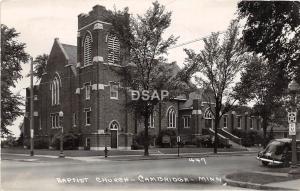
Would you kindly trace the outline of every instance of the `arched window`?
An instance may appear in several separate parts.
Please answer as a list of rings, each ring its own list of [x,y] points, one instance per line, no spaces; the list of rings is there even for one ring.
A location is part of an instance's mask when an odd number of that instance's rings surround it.
[[[52,81],[50,84],[51,98],[51,105],[55,104],[54,103],[54,99],[53,101],[54,95],[54,85]]]
[[[56,104],[59,104],[60,102],[60,98],[59,100],[60,96],[60,86],[58,78],[56,76],[55,80],[56,86]]]
[[[51,84],[51,101],[52,105],[56,105],[60,103],[60,82],[58,78],[56,77],[55,77]]]
[[[208,108],[205,112],[204,117],[206,119],[212,119],[212,114],[210,110]]]
[[[207,108],[204,114],[205,124],[205,128],[212,128],[213,126],[213,116],[211,110],[208,108]]]
[[[57,88],[56,81],[54,78],[53,83],[53,95],[52,99],[53,101],[53,105],[56,105],[56,94]]]
[[[87,65],[92,64],[92,53],[91,55],[92,51],[92,37],[90,33],[87,33],[86,37],[85,35],[84,44],[84,56],[83,54],[84,58],[84,65]]]
[[[153,113],[149,115],[148,124],[149,129],[150,128],[154,128],[154,114]]]
[[[111,130],[118,130],[119,128],[119,123],[118,122],[114,120],[114,121],[111,122],[109,128]]]
[[[120,44],[119,40],[116,36],[112,35],[108,35],[107,45],[108,49],[108,58],[107,56],[108,63],[115,64],[119,62],[120,52]]]
[[[173,107],[169,108],[169,109],[167,113],[168,121],[168,128],[175,128],[176,126],[176,115],[175,111]]]

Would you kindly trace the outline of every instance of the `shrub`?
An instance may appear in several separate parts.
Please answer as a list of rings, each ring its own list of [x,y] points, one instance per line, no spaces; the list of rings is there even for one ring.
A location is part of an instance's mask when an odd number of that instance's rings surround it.
[[[163,143],[162,144],[162,140],[164,136],[170,136],[171,146],[172,147],[177,145],[177,140],[176,133],[174,129],[164,129],[160,131],[157,138],[156,143],[157,145],[162,147],[167,145]]]
[[[64,134],[63,141],[63,149],[66,150],[74,150],[78,149],[79,145],[79,138],[76,134],[70,133],[65,135]],[[61,149],[60,148],[60,138],[58,135],[57,137],[53,139],[52,143],[50,144],[52,148],[56,149],[57,150]]]
[[[197,146],[198,147],[205,147],[209,148],[213,147],[213,144],[212,139],[210,135],[204,135],[202,136],[193,138],[192,140],[192,144]]]
[[[7,147],[12,147],[17,146],[17,143],[16,138],[10,135],[6,137],[5,140],[1,140],[1,146],[2,148]]]
[[[232,132],[232,134],[241,138],[242,138],[242,145],[247,147],[254,146],[256,144],[261,144],[263,143],[263,139],[260,134],[259,135],[257,131],[249,130],[250,131],[246,131],[239,129],[234,129]]]
[[[143,131],[142,130],[139,134],[134,136],[133,138],[133,142],[131,148],[134,150],[139,149],[143,149],[144,147],[145,136],[145,132]],[[154,135],[149,132],[148,136],[149,144],[150,145],[154,145],[154,141],[156,137],[156,135]]]
[[[37,149],[48,149],[49,148],[49,144],[48,141],[41,139],[36,139],[38,140],[34,140],[34,148]]]
[[[139,150],[144,148],[144,145],[142,145],[138,144],[136,140],[136,135],[134,138],[133,136],[133,141],[131,147],[132,150]]]

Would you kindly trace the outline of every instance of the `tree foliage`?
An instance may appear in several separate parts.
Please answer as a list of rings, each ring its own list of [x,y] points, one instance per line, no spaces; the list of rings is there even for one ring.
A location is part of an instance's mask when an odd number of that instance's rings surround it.
[[[41,54],[43,55],[38,55],[33,61],[34,67],[33,72],[33,76],[37,78],[37,80],[40,80],[42,77],[43,73],[45,73],[47,62],[47,61],[49,57],[49,55],[47,54]],[[28,77],[30,76],[30,72],[27,76]]]
[[[255,103],[253,108],[255,115],[258,115],[262,117],[263,121],[262,125],[264,134],[264,138],[266,138],[266,133],[269,122],[272,120],[271,116],[278,112],[281,106],[281,93],[279,88],[278,90],[274,84],[274,76],[270,67],[272,67],[265,58],[262,57],[255,54],[253,54],[252,59],[246,64],[244,69],[241,75],[241,80],[235,88],[237,99],[242,103],[254,102]]]
[[[176,42],[177,38],[172,35],[166,39],[163,39],[163,35],[165,31],[171,24],[171,12],[167,12],[164,6],[159,4],[156,0],[144,15],[139,15],[136,17],[130,17],[129,22],[125,20],[128,13],[128,9],[121,11],[115,11],[112,23],[115,26],[113,31],[119,38],[121,43],[121,47],[124,46],[129,56],[123,55],[122,59],[123,63],[122,74],[125,78],[124,82],[130,89],[142,91],[145,90],[151,92],[155,90],[159,91],[170,86],[168,86],[170,79],[174,77],[174,72],[170,72],[174,69],[174,63],[170,64],[166,64],[165,56],[167,53],[167,49]],[[131,101],[128,105],[134,109],[144,120],[145,132],[145,151],[144,155],[149,155],[148,148],[149,144],[148,137],[148,122],[149,116],[153,113],[154,107],[158,102],[158,100],[144,100],[140,99],[136,101]],[[125,19],[122,19],[121,15],[125,15]]]
[[[266,133],[269,122],[273,120],[272,115],[280,113],[282,105],[282,98],[285,94],[289,80],[295,75],[299,82],[300,72],[299,58],[300,42],[300,17],[299,13],[300,3],[291,1],[264,1],[243,1],[238,4],[239,14],[240,18],[246,19],[246,24],[243,30],[243,41],[249,51],[253,51],[260,56],[254,56],[252,61],[248,63],[245,70],[242,74],[241,82],[236,89],[239,100],[243,102],[248,101],[255,101],[254,108],[258,115],[262,116],[263,122],[264,137],[266,137]]]
[[[300,68],[299,64],[300,58],[300,15],[299,11],[300,7],[300,3],[296,1],[242,1],[238,4],[239,16],[246,19],[246,25],[243,31],[243,40],[247,46],[249,51],[255,51],[257,54],[261,53],[269,62],[272,66],[274,75],[279,77],[274,81],[278,84],[278,88],[280,88],[287,79],[286,73],[292,73],[300,79]]]
[[[16,95],[12,92],[12,88],[16,86],[17,81],[22,78],[21,73],[22,68],[20,64],[28,62],[29,55],[25,51],[25,43],[20,43],[17,39],[19,35],[14,28],[9,28],[5,25],[1,24],[1,48],[2,52],[1,57],[1,136],[7,135],[11,133],[7,127],[12,124],[15,119],[22,114],[22,110],[18,107],[22,105],[22,98],[20,95]]]
[[[191,50],[185,50],[187,57],[186,71],[190,70],[188,74],[194,74],[198,72],[197,82],[205,89],[209,89],[213,97],[210,101],[215,103],[215,105],[210,105],[210,109],[214,116],[215,120],[215,146],[214,151],[217,152],[218,139],[217,134],[220,120],[223,114],[229,111],[234,102],[234,99],[231,94],[232,86],[238,73],[241,69],[246,58],[248,57],[244,55],[243,47],[238,37],[238,26],[236,21],[232,21],[222,40],[219,33],[212,33],[209,37],[204,39],[204,49],[198,54]]]

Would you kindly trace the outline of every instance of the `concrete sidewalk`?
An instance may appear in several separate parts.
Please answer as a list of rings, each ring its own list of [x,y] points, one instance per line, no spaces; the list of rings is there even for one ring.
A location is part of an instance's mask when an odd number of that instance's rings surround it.
[[[97,151],[93,150],[64,150],[64,152],[65,156],[76,157],[102,156],[104,156],[104,151],[102,150]],[[214,148],[180,148],[180,155],[184,155],[184,156],[188,155],[203,154],[212,153],[213,149]],[[144,154],[144,150],[117,150],[112,149],[108,150],[108,156],[135,155],[142,155]],[[162,155],[177,155],[177,148],[151,148],[153,149],[149,149],[149,154],[152,155],[157,155],[155,154]],[[58,156],[60,152],[59,150],[39,149],[35,149],[34,151],[34,155],[54,156],[54,157]],[[22,154],[29,155],[30,151],[31,150],[20,148],[3,148],[2,150],[1,148],[1,153]],[[239,149],[229,148],[231,149],[223,148],[219,148],[218,151],[219,153],[234,152],[248,152],[250,153],[257,152],[257,148],[250,151],[243,149]]]
[[[298,179],[294,180],[281,182],[272,183],[268,184],[265,184],[265,186],[275,187],[279,187],[288,189],[293,190],[300,190],[300,179]]]
[[[256,153],[257,152],[243,151],[237,151],[235,152],[220,152],[217,154],[212,153],[214,152],[200,153],[182,153],[178,156],[177,154],[170,154],[152,153],[151,152],[149,156],[144,156],[143,153],[137,152],[126,155],[126,151],[124,154],[118,155],[110,155],[106,158],[103,156],[68,156],[67,154],[65,158],[58,158],[58,155],[39,155],[29,156],[29,154],[7,153],[2,153],[2,159],[4,156],[4,160],[19,160],[30,161],[28,160],[37,161],[41,161],[39,162],[59,159],[62,160],[69,160],[85,162],[92,162],[115,161],[126,161],[149,160],[160,160],[169,159],[192,158],[199,158],[214,157],[231,156],[252,155]],[[38,160],[33,160],[33,159],[37,159]]]

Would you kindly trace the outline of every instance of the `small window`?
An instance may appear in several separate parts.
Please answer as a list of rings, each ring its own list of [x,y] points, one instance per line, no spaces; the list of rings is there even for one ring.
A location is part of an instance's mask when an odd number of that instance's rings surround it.
[[[226,128],[228,127],[228,120],[227,115],[224,115],[223,120],[223,127]]]
[[[118,99],[118,91],[119,85],[117,84],[110,84],[110,98],[113,99]]]
[[[73,114],[73,121],[72,119],[73,123],[73,127],[76,127],[77,116],[75,112]]]
[[[184,128],[190,128],[190,116],[183,116],[183,122]]]
[[[83,111],[85,111],[85,119],[86,125],[91,125],[91,108],[87,108]]]
[[[251,116],[250,121],[250,129],[253,129],[253,118]]]
[[[149,117],[148,122],[148,127],[150,128],[154,128],[154,117],[152,113]]]
[[[91,83],[86,83],[85,86],[85,94],[86,100],[90,100],[91,88]]]
[[[241,124],[242,118],[243,117],[239,116],[237,118],[237,128],[241,129],[239,128],[241,128]]]
[[[59,118],[58,114],[55,114],[55,124],[56,122],[55,127],[58,128],[60,127]]]
[[[50,114],[51,122],[51,127],[54,128],[54,123],[55,125],[54,119],[54,115],[52,114]]]
[[[40,117],[39,122],[39,130],[42,130],[42,121]]]
[[[60,126],[59,122],[59,118],[58,113],[52,113],[54,114],[50,114],[51,120],[51,127],[54,128],[59,128]]]

